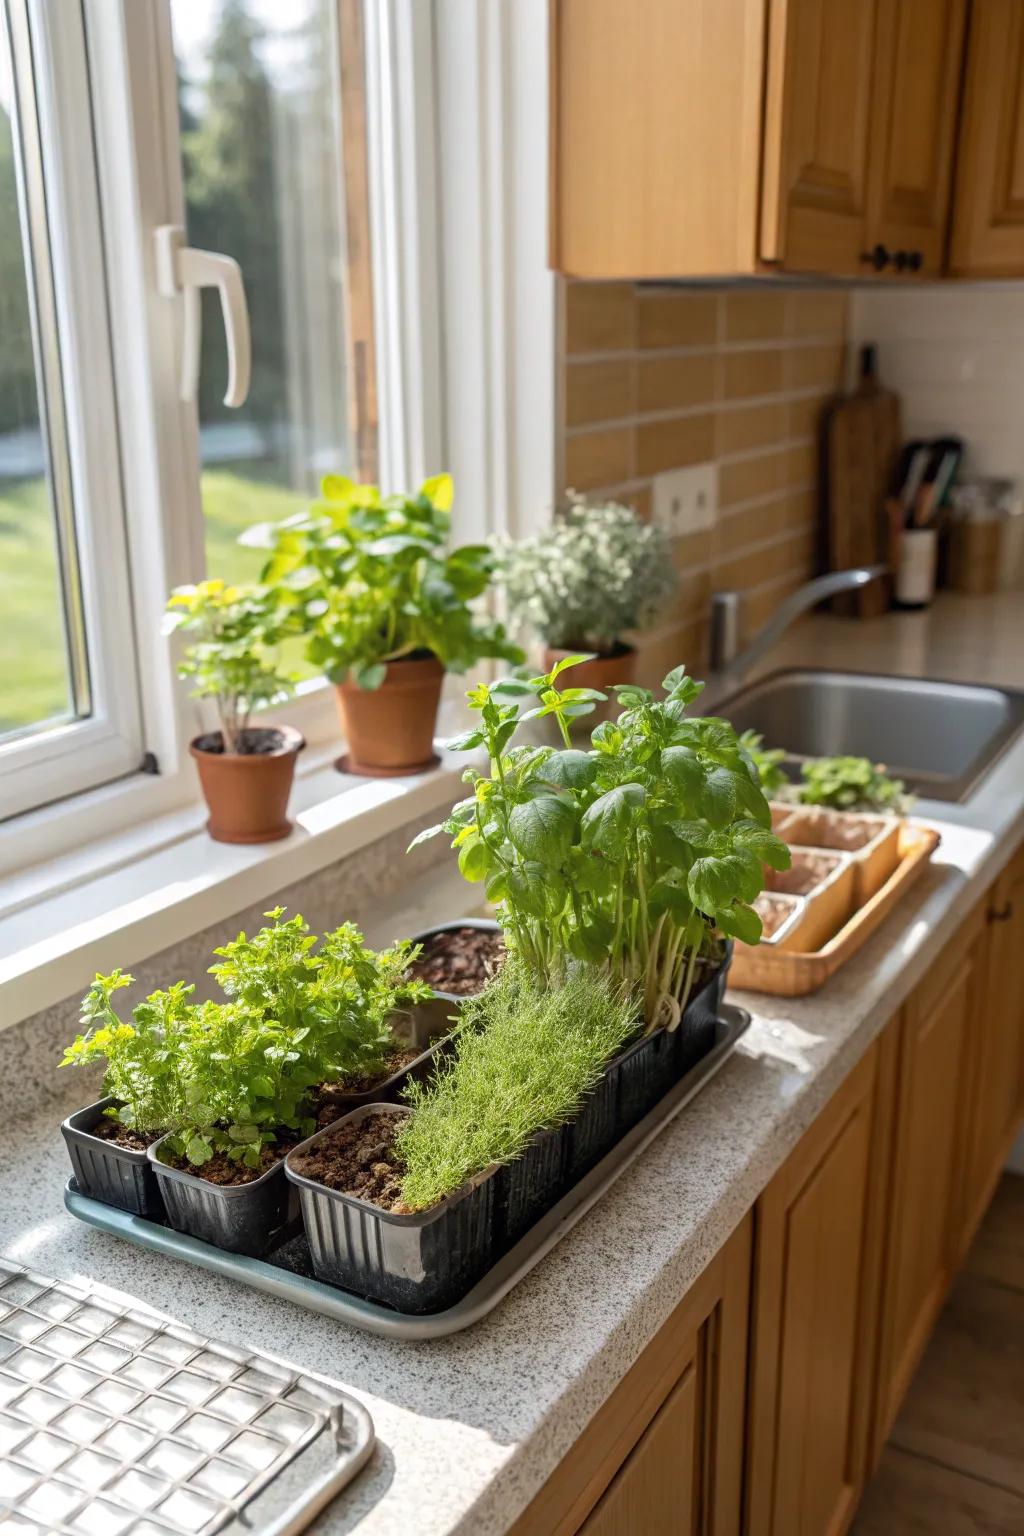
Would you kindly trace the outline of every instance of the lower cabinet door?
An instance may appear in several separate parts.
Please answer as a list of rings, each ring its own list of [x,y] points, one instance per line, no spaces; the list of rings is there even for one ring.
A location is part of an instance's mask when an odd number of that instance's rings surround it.
[[[718,1536],[740,1536],[752,1224],[749,1212],[579,1437],[511,1531],[508,1536]]]
[[[873,1454],[879,1453],[940,1311],[954,1271],[964,1226],[965,1178],[970,1142],[970,1103],[975,1077],[978,1005],[983,968],[978,923],[968,923],[946,951],[941,961],[905,1003],[901,1027],[889,1221],[883,1282],[884,1292]]]
[[[987,938],[983,995],[974,1035],[977,1043],[976,1084],[971,1106],[970,1160],[965,1223],[960,1249],[965,1252],[988,1204],[1024,1111],[1024,851],[1017,855],[992,889],[986,910]]]
[[[838,1536],[852,1519],[865,1477],[872,1394],[882,1232],[895,1035],[891,1028],[856,1067],[808,1131],[756,1205],[752,1370],[749,1408],[747,1536]]]

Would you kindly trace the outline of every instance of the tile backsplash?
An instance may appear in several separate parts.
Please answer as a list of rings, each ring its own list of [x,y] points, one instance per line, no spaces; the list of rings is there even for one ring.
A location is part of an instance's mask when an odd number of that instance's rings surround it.
[[[640,648],[642,680],[655,681],[680,659],[695,667],[706,662],[709,596],[730,586],[744,592],[743,626],[749,634],[814,570],[817,530],[817,426],[824,403],[844,382],[848,295],[836,289],[692,288],[570,281],[564,287],[564,330],[560,369],[560,487],[629,502],[645,517],[651,514],[653,476],[665,471],[712,460],[718,466],[719,508],[715,527],[674,541],[680,580],[677,592]]]

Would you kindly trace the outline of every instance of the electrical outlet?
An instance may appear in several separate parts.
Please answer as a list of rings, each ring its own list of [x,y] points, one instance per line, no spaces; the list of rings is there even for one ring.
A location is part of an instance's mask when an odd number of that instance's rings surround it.
[[[718,504],[718,475],[716,463],[704,463],[663,473],[655,477],[653,483],[653,508],[652,521],[663,529],[672,537],[680,537],[710,527],[715,521]]]

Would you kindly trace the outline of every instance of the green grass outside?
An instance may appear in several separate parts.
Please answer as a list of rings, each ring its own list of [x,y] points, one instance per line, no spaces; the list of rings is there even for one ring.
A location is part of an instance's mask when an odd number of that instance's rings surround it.
[[[4,621],[0,631],[0,734],[62,715],[68,711],[69,700],[52,517],[45,480],[0,483],[0,610]],[[236,582],[257,578],[265,553],[237,545],[238,536],[250,524],[281,519],[308,504],[309,497],[261,478],[247,465],[244,473],[231,467],[203,471],[202,484],[208,573]],[[301,644],[289,643],[288,665],[311,676],[311,670],[301,665]],[[161,614],[152,615],[152,623],[159,626]]]

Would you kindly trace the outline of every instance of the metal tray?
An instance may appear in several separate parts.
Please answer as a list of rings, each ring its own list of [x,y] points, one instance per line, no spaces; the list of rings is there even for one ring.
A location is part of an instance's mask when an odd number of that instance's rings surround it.
[[[389,1309],[314,1278],[305,1237],[295,1237],[261,1260],[228,1253],[157,1223],[113,1208],[79,1193],[72,1178],[66,1187],[65,1204],[70,1214],[103,1231],[173,1258],[182,1260],[380,1336],[411,1340],[439,1338],[464,1330],[488,1314],[578,1222],[719,1069],[751,1022],[749,1012],[727,1003],[721,1009],[714,1046],[608,1154],[575,1185],[507,1252],[458,1303],[439,1313],[412,1316]]]
[[[239,1536],[259,1530],[266,1536],[296,1536],[351,1479],[373,1451],[374,1429],[367,1410],[336,1385],[264,1353],[219,1343],[105,1288],[65,1283],[0,1259],[0,1526],[16,1511],[11,1527],[76,1536],[101,1529],[124,1536]]]

